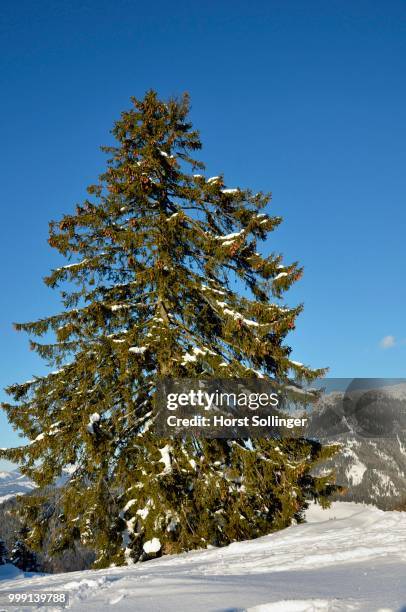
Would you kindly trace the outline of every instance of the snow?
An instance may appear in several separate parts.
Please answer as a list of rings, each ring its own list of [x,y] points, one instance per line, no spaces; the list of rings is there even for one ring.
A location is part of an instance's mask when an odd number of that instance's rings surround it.
[[[197,360],[197,359],[196,355],[188,354],[190,353],[185,353],[182,360],[181,365],[186,365],[186,363],[191,362],[196,362]]]
[[[161,546],[160,542],[158,538],[153,538],[152,540],[146,541],[143,545],[143,550],[148,554],[160,552]]]
[[[58,370],[54,371],[53,371],[48,375],[50,376],[54,376],[58,375],[63,372],[66,366]]]
[[[35,488],[35,484],[27,477],[19,473],[19,471],[15,470],[10,472],[0,472],[0,504],[18,495],[27,493],[31,491]]]
[[[135,347],[129,347],[129,352],[136,354],[143,354],[147,349],[148,348],[144,346],[138,347],[133,346]]]
[[[159,461],[163,463],[165,467],[164,468],[164,473],[170,473],[172,468],[171,466],[171,462],[170,451],[172,450],[171,446],[167,444],[164,447],[159,449],[160,455],[161,453],[161,458]]]
[[[210,177],[207,181],[207,183],[219,182],[217,181],[221,180],[221,177],[220,176],[212,176],[214,177]]]
[[[330,612],[332,609],[328,600],[315,599],[313,600],[288,600],[264,604],[250,608],[248,608],[247,612]]]
[[[8,563],[7,563],[3,565],[0,565],[0,583],[5,580],[9,580],[21,577],[23,577],[23,572],[13,565]],[[0,593],[2,589],[0,587]]]
[[[90,434],[94,434],[95,432],[94,428],[94,424],[100,421],[100,414],[96,412],[89,416],[89,422],[87,426],[87,430]]]
[[[215,236],[215,239],[218,240],[224,240],[231,241],[240,236],[244,231],[243,229],[238,232],[231,233],[227,235],[219,236]]]
[[[130,499],[124,507],[122,511],[122,513],[124,513],[136,503],[136,500],[134,499]]]
[[[406,513],[381,511],[374,507],[351,503],[335,502],[328,511],[312,505],[307,514],[308,522],[254,540],[236,543],[224,548],[213,548],[165,557],[126,567],[33,577],[24,577],[16,570],[15,575],[7,575],[6,566],[0,567],[0,590],[26,591],[63,590],[70,594],[72,611],[94,612],[108,608],[122,612],[177,612],[181,610],[187,612],[349,612],[399,612],[406,605]],[[147,554],[159,552],[161,545],[156,537],[143,544]]]
[[[258,377],[259,378],[263,379],[264,377],[265,379],[265,376],[261,371],[250,368],[247,368],[250,370],[254,372]]]
[[[146,519],[149,513],[149,508],[153,505],[152,500],[148,500],[148,501],[145,507],[136,511],[136,515],[140,517],[143,521],[144,520]]]
[[[287,276],[289,275],[285,272],[282,272],[280,273],[274,277],[274,281]]]
[[[356,440],[349,440],[348,446],[342,449],[342,455],[350,460],[349,464],[346,468],[345,473],[348,480],[352,486],[358,486],[362,481],[367,468],[364,463],[362,463],[358,457],[357,453],[351,448],[358,445]]]
[[[401,453],[401,454],[406,455],[406,448],[402,443],[398,435],[397,436],[397,440],[399,445],[399,449]]]
[[[294,600],[290,599],[286,599],[285,601],[278,601],[275,603],[264,604],[260,606],[256,606],[253,608],[248,608],[247,612],[331,612],[339,609],[334,607],[334,601],[332,607],[327,599],[298,599]],[[385,612],[385,610],[381,610],[381,612]]]
[[[183,355],[181,365],[185,365],[189,362],[192,363],[197,361],[197,356],[202,355],[200,356],[204,356],[208,354],[215,355],[216,355],[216,353],[207,347],[202,346],[204,347],[201,348],[197,347],[193,347],[191,352],[190,353],[186,353]]]
[[[284,388],[284,390],[289,392],[293,392],[297,394],[305,395],[309,395],[311,390],[309,389],[303,389],[294,385],[286,385]]]
[[[201,284],[201,287],[203,291],[209,290],[210,291],[217,294],[221,295],[225,295],[226,293],[225,291],[219,290],[212,287],[208,287],[207,285],[203,284]]]
[[[258,327],[259,325],[259,323],[253,320],[243,318],[242,320],[246,325],[254,327]]]
[[[128,330],[123,330],[117,333],[108,334],[106,337],[109,338],[115,338],[116,335],[120,334],[124,334],[128,333]],[[125,340],[121,340],[119,341],[123,341]],[[112,340],[115,341],[117,340]]]
[[[45,433],[39,433],[41,434],[37,435],[35,439],[30,442],[30,444],[32,444],[39,441],[43,440],[45,436]]]
[[[238,193],[239,190],[235,188],[231,189],[221,189],[222,193],[227,194],[233,194]]]
[[[389,476],[380,470],[376,469],[372,469],[372,473],[374,474],[378,481],[379,485],[373,485],[372,489],[378,497],[382,489],[384,490],[389,497],[394,496],[399,496],[400,492],[395,485],[391,480]]]
[[[68,269],[83,265],[87,263],[89,261],[88,258],[86,258],[81,261],[76,263],[69,264],[56,269],[56,271],[59,271]]]
[[[216,355],[216,353],[207,347],[203,346],[202,348],[197,347],[193,347],[193,349],[192,350],[195,355],[207,355],[208,353],[212,355]]]
[[[223,314],[229,315],[230,316],[236,320],[239,320],[248,326],[255,327],[259,327],[259,323],[253,320],[244,318],[242,314],[238,312],[227,307],[227,306],[226,302],[216,301],[217,305],[223,310]]]
[[[348,479],[352,486],[356,486],[362,483],[364,474],[368,468],[364,465],[357,457],[353,464],[347,468],[345,472]]]

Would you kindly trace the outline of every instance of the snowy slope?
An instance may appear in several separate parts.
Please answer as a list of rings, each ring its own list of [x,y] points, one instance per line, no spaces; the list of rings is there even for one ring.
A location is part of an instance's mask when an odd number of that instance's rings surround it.
[[[71,593],[71,610],[92,612],[110,608],[117,611],[157,612],[234,612],[241,611],[258,612],[349,611],[382,612],[406,610],[406,513],[384,512],[373,507],[341,502],[326,511],[313,507],[308,514],[308,522],[256,540],[233,544],[225,548],[200,551],[154,560],[131,567],[26,578],[17,577],[0,581],[0,590],[7,589],[20,590],[63,589]]]
[[[0,503],[1,503],[19,494],[23,494],[29,492],[34,488],[34,484],[25,476],[21,475],[18,471],[7,472],[3,471],[0,474]]]

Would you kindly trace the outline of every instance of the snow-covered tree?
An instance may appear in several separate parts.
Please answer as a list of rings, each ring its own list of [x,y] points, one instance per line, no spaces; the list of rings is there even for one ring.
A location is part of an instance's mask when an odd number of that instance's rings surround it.
[[[161,102],[151,90],[143,100],[133,99],[130,110],[123,113],[112,130],[118,144],[104,148],[111,157],[98,183],[87,188],[91,198],[50,227],[49,244],[72,261],[46,277],[47,286],[61,288],[64,310],[59,314],[15,326],[35,337],[30,346],[58,369],[47,375],[7,388],[15,403],[4,405],[10,420],[31,442],[2,454],[21,465],[21,470],[41,487],[53,483],[67,465],[71,475],[60,491],[61,513],[55,538],[55,551],[68,547],[75,538],[97,548],[97,566],[135,561],[157,555],[256,537],[300,519],[309,498],[324,502],[334,488],[329,476],[315,478],[311,471],[316,463],[335,451],[307,439],[216,440],[188,438],[159,440],[153,432],[153,402],[158,377],[263,377],[289,385],[311,380],[323,373],[290,360],[291,349],[284,341],[302,307],[287,308],[281,296],[302,275],[297,263],[284,264],[280,255],[260,255],[258,246],[282,221],[265,210],[271,195],[240,188],[227,188],[221,175],[208,178],[201,174],[205,166],[192,156],[202,145],[188,118],[189,97]],[[50,513],[42,491],[25,499],[27,524],[33,525],[28,542],[40,547]]]
[[[29,549],[25,543],[25,540],[29,533],[29,528],[21,528],[19,535],[19,539],[16,540],[12,549],[10,557],[10,562],[23,571],[28,572],[35,572],[39,571],[37,559],[35,553]]]

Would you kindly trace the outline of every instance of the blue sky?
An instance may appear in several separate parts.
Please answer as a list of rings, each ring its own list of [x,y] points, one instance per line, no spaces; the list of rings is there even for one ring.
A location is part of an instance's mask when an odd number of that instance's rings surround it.
[[[406,6],[402,1],[264,1],[146,2],[115,0],[12,2],[3,0],[0,13],[2,221],[1,268],[3,293],[0,308],[1,344],[0,388],[44,371],[44,365],[29,351],[26,337],[12,330],[12,322],[34,319],[58,311],[58,295],[45,287],[41,278],[60,261],[47,244],[48,221],[72,210],[85,196],[85,188],[103,168],[104,158],[98,147],[110,141],[109,130],[131,95],[140,96],[153,87],[164,97],[190,91],[192,99],[192,119],[201,132],[204,147],[201,153],[209,175],[224,172],[228,184],[273,191],[273,213],[284,216],[284,224],[270,237],[269,250],[283,251],[287,261],[298,259],[305,267],[305,275],[286,298],[291,303],[304,302],[305,310],[291,339],[294,358],[314,366],[329,366],[332,377],[404,377],[406,351],[404,262],[406,215],[406,79]],[[0,447],[15,444],[18,438],[0,414]]]

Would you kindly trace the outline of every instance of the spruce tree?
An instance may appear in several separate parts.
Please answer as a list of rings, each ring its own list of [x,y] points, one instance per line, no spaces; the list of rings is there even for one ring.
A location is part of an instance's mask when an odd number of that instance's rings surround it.
[[[38,572],[39,569],[35,553],[28,548],[25,542],[29,534],[29,529],[25,527],[22,527],[19,533],[19,537],[14,544],[10,557],[10,562],[24,572]]]
[[[3,565],[7,563],[8,561],[8,552],[5,544],[3,540],[0,539],[0,565]]]
[[[96,567],[133,562],[154,556],[256,537],[302,519],[309,498],[324,504],[334,488],[329,474],[315,478],[311,469],[335,450],[306,439],[209,440],[192,438],[161,440],[153,432],[153,403],[158,377],[264,377],[290,386],[315,379],[323,373],[290,360],[286,336],[294,327],[302,306],[290,308],[282,302],[283,293],[302,275],[298,263],[284,264],[280,254],[261,255],[256,248],[282,221],[265,211],[271,195],[240,188],[226,188],[223,176],[204,177],[204,164],[193,157],[202,145],[188,118],[189,97],[162,102],[152,90],[141,100],[133,98],[130,110],[123,112],[113,129],[116,145],[103,148],[109,155],[107,166],[98,183],[88,188],[89,198],[58,222],[51,222],[49,243],[71,262],[53,271],[44,281],[50,288],[60,287],[64,308],[62,313],[15,326],[31,335],[31,347],[57,370],[6,389],[15,401],[4,405],[10,420],[31,443],[2,453],[39,485],[38,493],[25,498],[25,521],[33,526],[27,542],[40,548],[51,513],[46,502],[46,488],[68,467],[71,475],[60,491],[61,512],[54,538],[55,553],[78,539],[97,550]]]

